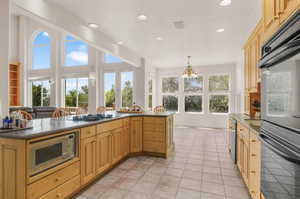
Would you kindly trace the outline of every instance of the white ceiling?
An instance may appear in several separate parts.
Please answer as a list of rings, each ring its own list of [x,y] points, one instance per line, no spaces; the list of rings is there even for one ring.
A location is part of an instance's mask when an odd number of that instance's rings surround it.
[[[227,7],[222,7],[218,5],[221,0],[83,0],[52,0],[50,1],[62,6],[68,10],[82,18],[87,23],[96,23],[100,26],[99,29],[113,37],[117,41],[123,41],[125,45],[143,57],[155,67],[176,67],[186,65],[186,55],[192,55],[192,65],[200,65],[230,63],[237,61],[241,55],[241,50],[244,43],[261,16],[261,0],[232,0],[232,4]],[[178,30],[174,28],[173,21],[185,21],[185,30]],[[141,22],[135,18],[140,14],[144,14],[148,17],[147,21]],[[215,33],[218,28],[224,28],[226,32],[220,33]],[[163,37],[162,41],[155,40],[158,37]]]

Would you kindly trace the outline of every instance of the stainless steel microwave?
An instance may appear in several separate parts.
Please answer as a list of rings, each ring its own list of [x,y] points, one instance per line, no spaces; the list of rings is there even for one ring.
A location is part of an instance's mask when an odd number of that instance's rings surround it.
[[[28,170],[29,176],[33,176],[48,169],[52,168],[65,162],[71,160],[77,156],[78,144],[78,132],[74,132],[72,133],[55,137],[43,140],[41,140],[29,143],[28,152]]]

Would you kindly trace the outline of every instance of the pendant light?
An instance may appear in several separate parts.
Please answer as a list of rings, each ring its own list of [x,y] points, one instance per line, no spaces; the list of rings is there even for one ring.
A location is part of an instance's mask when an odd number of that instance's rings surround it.
[[[188,64],[183,73],[182,77],[185,78],[193,78],[197,77],[197,72],[193,71],[193,70],[190,64],[190,60],[191,56],[188,56]]]

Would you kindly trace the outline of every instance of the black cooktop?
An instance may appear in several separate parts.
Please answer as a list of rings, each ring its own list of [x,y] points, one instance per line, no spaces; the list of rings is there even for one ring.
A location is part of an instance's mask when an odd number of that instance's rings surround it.
[[[96,121],[109,118],[112,118],[113,115],[111,114],[89,114],[87,115],[81,115],[73,116],[73,121]]]

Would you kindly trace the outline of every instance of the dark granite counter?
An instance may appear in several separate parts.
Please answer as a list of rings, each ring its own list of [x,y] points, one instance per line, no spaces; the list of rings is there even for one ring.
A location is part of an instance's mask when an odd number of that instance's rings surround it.
[[[250,116],[243,114],[237,113],[233,113],[228,116],[230,117],[237,120],[239,122],[245,126],[249,128],[258,134],[260,133],[260,126],[261,120],[253,118],[250,117]]]
[[[32,120],[32,124],[33,128],[31,129],[16,131],[12,132],[2,133],[0,134],[0,138],[21,139],[30,139],[44,136],[60,132],[72,130],[81,128],[86,127],[92,125],[100,124],[106,122],[129,117],[138,117],[136,116],[145,117],[167,117],[176,113],[169,112],[159,113],[150,112],[146,112],[141,114],[113,113],[113,117],[108,119],[103,119],[101,120],[88,122],[84,121],[73,121],[71,116],[65,119],[51,119],[53,118],[38,119]]]

